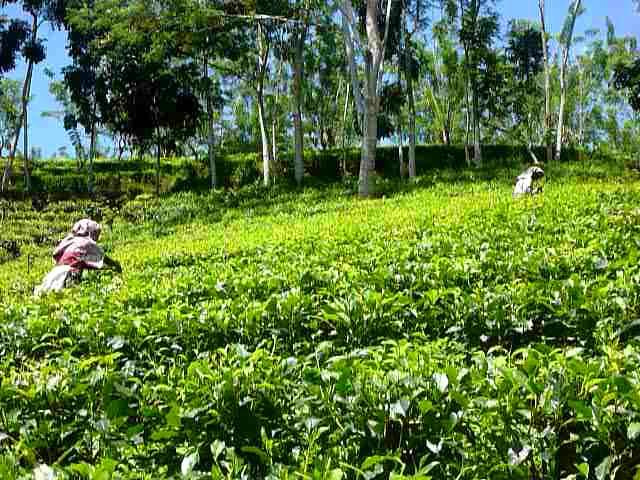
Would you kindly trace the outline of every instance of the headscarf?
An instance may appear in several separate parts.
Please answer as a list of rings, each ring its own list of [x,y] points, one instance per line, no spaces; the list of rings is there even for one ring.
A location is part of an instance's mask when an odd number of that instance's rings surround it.
[[[85,267],[92,268],[103,268],[104,252],[96,243],[100,235],[101,229],[101,225],[90,219],[82,219],[74,224],[70,235],[63,239],[53,252],[53,257],[56,263],[65,263],[72,262],[74,267],[81,268]]]
[[[93,240],[97,242],[99,238],[101,231],[101,225],[90,219],[86,218],[77,222],[73,225],[71,233],[73,236],[84,237],[89,237]]]

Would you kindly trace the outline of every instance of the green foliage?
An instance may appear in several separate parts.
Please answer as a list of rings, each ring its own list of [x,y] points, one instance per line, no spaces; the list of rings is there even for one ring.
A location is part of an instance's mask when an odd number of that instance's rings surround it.
[[[21,93],[20,82],[16,80],[6,79],[0,79],[0,156],[6,151],[8,151],[15,134],[15,132],[18,127],[21,97]]]
[[[640,111],[640,58],[639,58],[629,65],[619,64],[616,69],[614,81],[617,88],[626,89],[628,92],[629,103],[635,111]]]
[[[146,157],[142,159],[120,161],[100,159],[94,163],[95,191],[99,194],[134,196],[154,191],[156,166],[153,160]],[[75,160],[59,160],[39,161],[32,172],[32,191],[42,193],[87,194],[86,173],[77,170]],[[160,165],[161,179],[161,192],[208,189],[209,184],[207,159],[196,160],[178,157],[164,158]],[[351,175],[357,175],[360,159],[360,150],[351,148],[346,150],[305,151],[305,170],[309,176],[321,182],[340,180],[341,164],[346,159],[347,172]],[[261,159],[257,153],[218,154],[216,160],[220,185],[226,188],[237,188],[253,184],[261,175]],[[416,164],[418,173],[422,174],[441,169],[465,169],[464,148],[459,146],[431,145],[417,145],[416,150]],[[495,168],[517,168],[530,161],[530,156],[525,146],[485,145],[484,149],[486,162],[485,173]],[[399,164],[397,147],[379,147],[377,153],[376,170],[383,181],[398,178]],[[593,158],[601,159],[607,165],[607,160],[614,152],[589,153],[566,148],[562,156],[562,162],[578,162]],[[293,155],[289,152],[281,155],[284,168],[283,175],[287,181],[293,178]],[[15,185],[18,195],[23,189],[22,179],[18,178]],[[543,151],[541,147],[532,149],[540,159],[543,155]]]
[[[29,29],[28,25],[24,20],[12,19],[10,22],[5,16],[0,19],[0,43],[3,47],[0,51],[0,74],[13,70],[15,68],[19,50],[26,39]],[[12,2],[4,2],[7,3],[14,3]]]
[[[515,170],[434,170],[400,194],[363,202],[345,195],[342,185],[300,191],[252,186],[228,192],[182,193],[158,199],[144,195],[116,209],[91,202],[50,203],[38,212],[25,203],[2,201],[0,211],[3,238],[20,240],[21,257],[0,260],[0,471],[2,478],[25,478],[35,471],[59,478],[167,479],[194,478],[430,479],[628,478],[635,474],[640,425],[638,313],[640,302],[638,178],[600,163],[551,164],[543,195],[514,202],[509,194]],[[108,225],[103,234],[104,248],[125,267],[123,275],[89,273],[78,287],[38,300],[30,294],[50,265],[50,249],[76,218],[88,214]]]

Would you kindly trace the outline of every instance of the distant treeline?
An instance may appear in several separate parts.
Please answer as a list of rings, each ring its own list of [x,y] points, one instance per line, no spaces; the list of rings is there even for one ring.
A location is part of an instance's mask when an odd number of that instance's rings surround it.
[[[94,163],[95,193],[123,194],[129,196],[155,191],[156,167],[154,158],[126,160],[102,159]],[[88,194],[86,171],[77,169],[73,160],[49,160],[35,163],[32,173],[32,191],[41,193]],[[360,149],[353,148],[344,150],[310,150],[305,152],[305,174],[321,181],[336,181],[346,175],[357,175],[360,161]],[[175,158],[162,160],[160,168],[161,192],[206,189],[209,185],[208,159]],[[237,188],[258,181],[262,174],[260,153],[236,153],[219,155],[217,161],[220,184],[226,188]],[[416,149],[416,167],[418,175],[438,169],[462,169],[467,167],[464,146],[418,145]],[[525,146],[485,145],[484,150],[484,168],[516,168],[532,162],[532,157]],[[400,157],[398,148],[394,146],[379,147],[376,157],[376,173],[385,178],[400,178]],[[294,180],[293,154],[282,153],[279,167],[282,178]],[[572,162],[585,160],[599,154],[573,149],[564,149],[561,162]],[[24,193],[23,178],[17,177],[14,194],[20,195]],[[539,147],[531,150],[539,158],[544,158],[545,148]],[[406,159],[407,148],[403,152]]]

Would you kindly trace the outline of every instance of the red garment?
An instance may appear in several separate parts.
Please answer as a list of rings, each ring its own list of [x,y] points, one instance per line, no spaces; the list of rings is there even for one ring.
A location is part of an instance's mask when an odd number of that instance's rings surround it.
[[[101,227],[99,224],[89,219],[83,219],[75,224],[70,235],[60,242],[53,253],[54,260],[58,266],[63,265],[67,265],[75,272],[85,269],[99,269],[103,267],[104,256],[104,252],[96,243],[100,235]]]
[[[36,296],[53,291],[60,291],[74,281],[80,278],[80,272],[84,269],[99,269],[103,267],[105,255],[103,251],[96,243],[100,235],[101,226],[93,220],[83,218],[73,226],[71,234],[61,241],[54,251],[53,256],[56,265],[44,279],[41,285],[37,287],[34,292]]]
[[[104,254],[102,250],[94,241],[87,237],[67,237],[54,252],[54,259],[57,265],[67,265],[71,267],[72,271],[78,271],[84,269],[99,269],[103,267]]]

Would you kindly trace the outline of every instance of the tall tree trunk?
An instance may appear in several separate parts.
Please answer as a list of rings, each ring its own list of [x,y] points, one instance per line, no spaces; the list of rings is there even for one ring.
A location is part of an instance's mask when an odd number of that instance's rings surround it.
[[[96,140],[97,136],[96,115],[96,102],[94,98],[91,128],[90,143],[89,157],[88,172],[88,192],[92,195],[94,192],[94,161],[96,153]]]
[[[24,105],[24,152],[23,154],[24,166],[25,188],[27,192],[31,192],[31,181],[29,169],[29,161],[28,138],[28,105]]]
[[[158,142],[156,150],[156,196],[159,197],[160,195],[160,177],[161,147],[160,142],[158,137]],[[159,138],[159,133],[158,136]]]
[[[382,39],[378,28],[378,0],[367,0],[366,9],[366,47],[364,54],[365,61],[364,94],[360,91],[360,87],[356,69],[354,47],[356,39],[354,38],[358,33],[358,22],[352,6],[351,0],[343,0],[340,6],[343,19],[342,24],[345,37],[345,45],[356,103],[363,121],[362,153],[360,166],[359,185],[359,195],[367,198],[372,192],[371,183],[375,165],[379,103],[379,93],[378,88],[383,60],[385,55],[385,47],[388,36],[391,10],[391,0],[387,0],[384,25],[385,29]]]
[[[471,111],[467,107],[465,118],[466,116],[465,129],[465,143],[464,147],[465,155],[465,162],[468,168],[471,166],[471,156],[469,150],[469,146],[470,142],[469,141],[471,125]],[[468,105],[468,100],[467,103]]]
[[[541,25],[541,36],[543,52],[544,72],[545,103],[544,128],[543,138],[546,145],[547,155],[547,161],[550,162],[553,158],[553,148],[549,136],[551,128],[551,99],[550,76],[550,68],[548,54],[548,43],[546,27],[545,6],[545,0],[539,0],[539,5]]]
[[[469,168],[472,164],[472,159],[470,151],[470,146],[471,144],[470,137],[472,133],[472,129],[475,128],[475,122],[473,118],[473,111],[474,113],[471,91],[471,83],[469,78],[466,83],[466,91],[465,95],[466,103],[466,114],[465,137],[465,156],[466,164]]]
[[[271,139],[272,155],[273,165],[277,172],[278,170],[278,161],[277,136],[277,119],[275,113],[273,115],[271,129]]]
[[[465,159],[467,167],[471,167],[471,157],[469,149],[470,143],[470,137],[471,129],[475,127],[475,122],[473,119],[473,102],[471,98],[471,83],[468,71],[465,67],[466,82],[465,80],[465,102],[466,106],[465,113]],[[468,60],[468,55],[465,48],[465,56]]]
[[[443,126],[443,143],[448,146],[451,145],[452,140],[451,137],[451,133],[453,122],[453,103],[449,97],[446,101],[446,115],[444,116],[445,120]]]
[[[270,175],[271,153],[266,125],[262,86],[260,86],[258,90],[258,112],[262,146],[263,168],[263,181],[265,186],[268,186],[270,182]]]
[[[398,143],[397,148],[398,146],[399,170],[399,174],[401,179],[406,177],[407,173],[407,168],[404,161],[404,151],[402,125],[400,121],[397,130]]]
[[[284,62],[280,61],[278,65],[275,80],[275,90],[274,107],[271,113],[271,131],[272,141],[271,145],[272,149],[272,156],[271,158],[274,169],[279,170],[279,162],[278,153],[277,136],[279,115],[279,108],[280,94],[281,90],[280,86],[283,82],[282,75]]]
[[[451,143],[449,128],[445,125],[442,130],[442,140],[444,145],[449,146]]]
[[[364,127],[363,134],[361,159],[359,175],[359,195],[366,197],[372,194],[372,181],[375,170],[376,152],[377,147],[378,107],[375,99],[367,98],[366,103],[366,107],[363,125]]]
[[[215,157],[214,140],[214,124],[212,111],[210,110],[208,114],[208,128],[207,137],[208,153],[210,176],[210,187],[212,190],[218,188],[218,181],[216,163]]]
[[[347,117],[350,95],[350,83],[347,83],[346,90],[344,105],[343,113],[342,128],[342,175],[344,176],[348,173],[346,143],[347,145]]]
[[[409,161],[408,168],[409,178],[415,178],[417,174],[416,169],[416,113],[414,92],[413,85],[413,81],[408,75],[407,82],[407,87],[409,103]]]
[[[278,94],[276,91],[275,104],[276,106],[271,113],[272,114],[271,123],[271,156],[272,166],[277,173],[278,170],[278,160],[277,137],[277,125],[278,121],[277,114]]]
[[[271,156],[271,152],[267,130],[265,109],[264,104],[264,85],[267,63],[269,52],[269,45],[263,37],[262,26],[258,21],[258,52],[259,56],[258,63],[258,80],[257,94],[258,112],[261,135],[263,163],[263,181],[265,186],[270,185],[270,166],[272,162]]]
[[[214,138],[213,102],[211,89],[207,87],[206,96],[207,133],[207,142],[210,178],[210,187],[213,191],[218,185],[217,172],[215,159]],[[205,55],[204,62],[204,74],[206,79],[209,80],[209,71],[208,56]]]
[[[466,144],[469,145],[469,131],[472,130],[473,140],[473,162],[476,167],[482,166],[482,154],[480,140],[481,133],[480,128],[480,118],[478,92],[478,80],[477,82],[478,69],[477,60],[471,66],[470,55],[470,46],[467,42],[463,42],[464,53],[465,57],[466,85],[467,119],[466,138],[467,136]],[[475,1],[465,7],[465,3],[460,0],[460,17],[461,25],[466,14],[471,10],[474,25],[477,27],[481,4],[479,1]],[[467,161],[467,165],[470,165],[470,156],[465,145],[465,156]],[[468,72],[472,69],[472,75]]]
[[[304,67],[304,46],[306,35],[306,26],[304,27],[299,27],[296,33],[295,42],[295,53],[293,73],[294,73],[293,85],[294,93],[294,132],[295,152],[294,169],[295,179],[298,186],[302,185],[304,173],[304,140],[302,122],[302,83]]]
[[[360,195],[366,197],[372,193],[372,175],[375,171],[379,104],[379,97],[378,86],[382,64],[384,60],[386,42],[388,35],[392,0],[387,0],[385,27],[384,37],[381,37],[378,27],[378,0],[367,0],[366,17],[366,26],[368,50],[365,61],[367,82],[366,121],[367,128],[365,138],[366,147],[364,151],[365,155],[361,163],[361,179],[359,191]]]
[[[466,107],[465,124],[465,159],[467,167],[471,167],[471,156],[469,150],[470,141],[469,140],[471,130],[475,123],[472,116],[473,114],[473,108],[472,106],[473,102],[471,98],[471,80],[469,72],[469,65],[470,61],[469,56],[469,48],[466,42],[463,42],[463,46],[465,61],[464,59],[465,67],[464,69],[465,73],[465,103]],[[464,16],[464,2],[460,0],[460,15],[461,23],[460,27],[462,28],[462,19]]]
[[[473,119],[474,117],[474,163],[477,168],[482,166],[481,134],[480,125],[480,120],[477,89],[477,84],[474,84],[473,100],[474,106],[473,108],[474,112]]]
[[[570,12],[569,27],[566,33],[567,35],[564,41],[560,74],[560,104],[558,116],[558,120],[556,146],[556,161],[561,160],[561,154],[563,141],[564,127],[564,114],[566,99],[567,88],[566,83],[566,70],[567,70],[575,23],[580,10],[581,0],[574,0],[573,8]]]
[[[563,140],[564,126],[564,113],[566,98],[566,89],[565,72],[564,68],[561,68],[560,75],[560,101],[558,117],[556,148],[555,154],[556,156],[556,160],[559,161],[561,157],[561,153]]]
[[[578,144],[581,148],[584,144],[585,128],[585,105],[586,101],[585,88],[585,76],[584,67],[580,65],[579,68],[579,101],[578,108],[579,106],[578,117],[579,122],[578,129]]]
[[[407,52],[411,52],[410,44],[411,40],[408,30],[406,14],[407,5],[402,5],[402,34],[403,62],[403,67],[406,85],[406,89],[409,108],[408,128],[409,138],[409,158],[408,173],[410,178],[415,178],[416,174],[415,159],[416,137],[416,113],[412,74],[411,73],[410,64]]]

